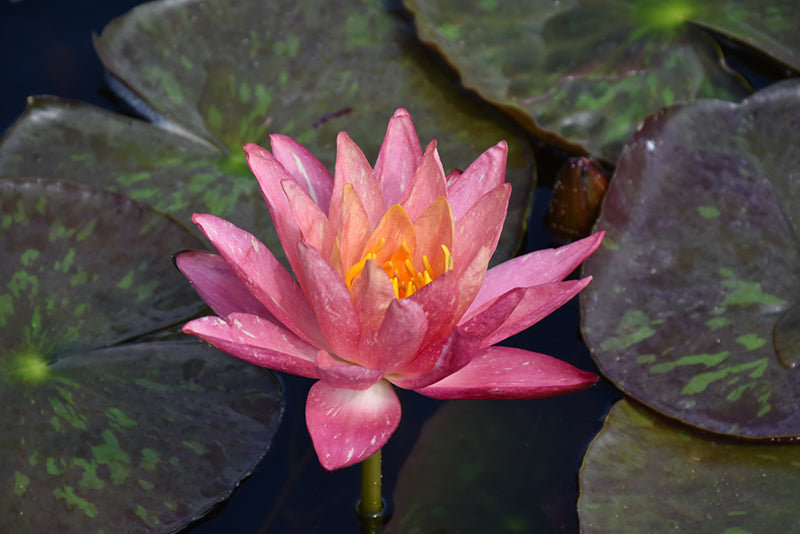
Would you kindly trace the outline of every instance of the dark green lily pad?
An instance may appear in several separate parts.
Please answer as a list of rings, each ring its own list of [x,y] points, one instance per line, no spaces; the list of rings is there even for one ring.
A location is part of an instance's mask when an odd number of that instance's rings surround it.
[[[763,444],[722,441],[667,420],[640,406],[623,400],[613,407],[602,430],[587,451],[580,474],[581,493],[578,506],[581,531],[587,533],[648,532],[680,531],[685,532],[714,532],[734,534],[793,531],[800,523],[800,510],[797,506],[797,489],[800,484],[800,444]]]
[[[521,401],[458,401],[444,403],[426,423],[400,473],[392,500],[394,507],[392,518],[386,528],[386,533],[433,532],[552,532],[564,529],[563,516],[573,522],[577,460],[594,430],[591,398],[587,392],[564,398]],[[564,420],[574,423],[566,426]]]
[[[5,408],[0,470],[7,484],[0,494],[0,516],[9,532],[168,532],[202,515],[229,494],[263,456],[276,429],[281,411],[280,388],[271,374],[198,343],[153,343],[128,345],[70,356],[46,367],[47,379],[33,386],[3,377],[2,401]]]
[[[0,143],[0,174],[58,176],[121,192],[187,222],[193,211],[216,213],[261,236],[273,250],[277,242],[255,180],[246,168],[242,146],[249,141],[268,146],[268,133],[287,133],[304,144],[332,170],[337,132],[345,129],[374,162],[390,116],[398,106],[408,108],[424,143],[437,138],[445,168],[464,168],[484,150],[505,138],[510,144],[508,179],[515,188],[499,252],[505,259],[514,252],[520,240],[534,186],[534,161],[525,131],[464,91],[453,75],[431,60],[407,21],[382,7],[380,2],[354,2],[315,0],[311,2],[275,1],[192,0],[146,3],[109,24],[94,44],[105,66],[159,127],[75,103],[43,98],[32,99],[25,114]]]
[[[585,273],[594,275],[593,283],[582,293],[583,333],[602,372],[623,391],[660,412],[708,430],[751,438],[800,436],[800,375],[792,367],[798,356],[796,307],[800,293],[800,245],[796,226],[800,212],[800,153],[796,150],[800,108],[800,83],[790,80],[761,91],[738,105],[708,100],[665,111],[647,120],[626,146],[609,189],[596,228],[608,231],[603,246],[585,263]]]
[[[118,343],[171,326],[205,307],[169,260],[175,250],[200,247],[200,241],[170,218],[119,195],[59,181],[0,179],[0,285],[0,396],[2,435],[0,442],[0,476],[7,484],[0,491],[0,519],[7,532],[167,532],[182,526],[225,498],[263,455],[274,433],[281,413],[280,388],[271,374],[196,342]]]
[[[201,247],[201,243],[176,222],[120,195],[105,193],[61,181],[0,179],[0,345],[6,350],[33,350],[57,357],[74,350],[104,346],[169,326],[202,310],[203,304],[168,259],[178,250]]]
[[[736,101],[748,92],[740,78],[724,70],[717,45],[703,28],[712,29],[742,43],[757,47],[796,68],[800,67],[800,39],[796,30],[800,22],[800,15],[793,1],[764,3],[751,0],[689,2],[682,0],[612,0],[608,2],[531,0],[488,0],[466,3],[453,0],[405,0],[405,4],[414,13],[421,39],[438,50],[461,74],[463,83],[511,114],[537,134],[571,152],[592,155],[614,163],[624,142],[634,131],[639,122],[662,107],[708,97]]]

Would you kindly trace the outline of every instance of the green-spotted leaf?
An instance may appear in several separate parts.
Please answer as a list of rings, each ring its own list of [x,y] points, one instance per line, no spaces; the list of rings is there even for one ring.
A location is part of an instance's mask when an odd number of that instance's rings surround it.
[[[666,106],[708,96],[734,101],[747,93],[744,84],[721,65],[718,47],[703,28],[709,28],[776,55],[777,59],[800,68],[800,45],[796,29],[800,21],[796,5],[790,0],[767,3],[749,0],[694,2],[683,0],[613,0],[601,3],[582,0],[488,0],[466,3],[455,0],[408,0],[404,2],[414,14],[421,39],[435,47],[460,73],[465,85],[478,91],[484,98],[502,107],[538,134],[572,152],[587,153],[614,162],[623,144],[643,118]]]
[[[169,532],[185,524],[225,498],[262,457],[274,435],[281,411],[280,389],[272,374],[197,343],[142,343],[78,354],[41,367],[35,385],[2,376],[3,437],[0,449],[0,473],[6,484],[0,492],[0,514],[5,532]],[[8,363],[8,352],[2,355],[3,365]]]
[[[642,407],[626,401],[621,401],[612,408],[605,425],[588,450],[580,474],[581,493],[578,506],[581,531],[587,533],[650,532],[714,532],[732,534],[793,531],[800,523],[800,510],[797,506],[797,489],[800,484],[800,444],[778,444],[736,443],[718,439],[667,420]]]
[[[796,226],[800,216],[800,154],[796,149],[800,119],[800,83],[790,80],[757,93],[739,105],[707,100],[667,110],[647,120],[625,147],[596,227],[608,231],[603,247],[586,262],[584,270],[595,278],[582,295],[583,333],[602,372],[623,391],[660,412],[708,430],[754,438],[800,436],[800,374],[790,366],[797,359],[796,308],[800,295],[800,245]]]
[[[119,195],[100,192],[65,182],[29,179],[0,179],[0,343],[4,350],[35,350],[58,357],[73,350],[108,345],[169,326],[202,310],[203,304],[169,260],[177,250],[202,247],[202,243],[173,220]]]
[[[0,174],[64,177],[119,191],[188,222],[193,211],[210,212],[229,219],[265,239],[272,249],[277,242],[255,180],[246,168],[242,146],[249,141],[269,146],[268,133],[284,133],[303,143],[332,170],[337,132],[346,130],[374,162],[389,118],[397,107],[408,108],[424,144],[436,138],[445,168],[464,168],[484,150],[505,138],[510,144],[508,179],[515,188],[499,252],[507,258],[519,243],[533,189],[534,163],[526,132],[465,92],[452,75],[431,59],[416,38],[410,22],[375,1],[314,0],[309,2],[244,0],[170,0],[144,4],[109,24],[94,43],[103,64],[159,127],[73,103],[36,98],[0,144]]]
[[[120,343],[161,331],[202,310],[204,306],[169,259],[176,251],[203,245],[175,220],[122,196],[60,181],[4,178],[0,183],[0,393],[2,436],[0,443],[0,479],[7,481],[0,493],[0,516],[3,532],[167,532],[184,525],[227,496],[265,453],[281,413],[280,390],[272,374],[197,343]]]

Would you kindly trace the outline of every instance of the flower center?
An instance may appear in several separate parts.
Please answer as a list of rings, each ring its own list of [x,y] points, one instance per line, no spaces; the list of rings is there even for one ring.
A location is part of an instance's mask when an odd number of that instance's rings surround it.
[[[392,254],[390,258],[381,265],[391,282],[397,298],[399,299],[408,297],[443,273],[453,268],[451,253],[445,245],[441,245],[442,252],[437,256],[437,260],[432,265],[427,255],[422,255],[422,265],[420,271],[414,267],[411,252],[405,241]],[[362,272],[367,260],[375,260],[385,244],[383,237],[376,245],[365,254],[363,258],[349,269],[345,276],[345,282],[350,289],[354,281]]]

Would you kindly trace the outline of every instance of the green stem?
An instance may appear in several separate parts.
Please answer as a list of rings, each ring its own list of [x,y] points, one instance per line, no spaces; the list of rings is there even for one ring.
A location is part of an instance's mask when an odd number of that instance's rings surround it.
[[[383,509],[383,504],[381,496],[381,450],[378,450],[376,453],[362,462],[362,473],[361,500],[359,506],[360,513],[365,516],[376,516],[380,514]]]

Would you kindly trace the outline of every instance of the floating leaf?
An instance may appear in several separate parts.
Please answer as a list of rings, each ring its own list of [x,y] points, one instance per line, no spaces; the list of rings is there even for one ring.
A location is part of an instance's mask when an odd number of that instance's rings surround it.
[[[291,1],[171,0],[144,4],[109,24],[95,43],[98,54],[121,88],[156,124],[145,123],[72,102],[41,98],[32,99],[25,114],[0,143],[0,174],[62,177],[121,192],[187,222],[194,210],[218,214],[259,235],[274,249],[277,242],[254,177],[247,170],[241,146],[252,141],[268,147],[268,133],[288,134],[304,144],[332,170],[337,132],[345,129],[374,162],[389,118],[398,106],[409,109],[424,143],[437,138],[445,168],[464,168],[484,150],[505,138],[510,143],[508,179],[515,187],[498,257],[510,257],[519,243],[533,189],[534,163],[526,132],[462,90],[455,78],[430,59],[416,38],[409,22],[371,1]]]
[[[178,250],[201,247],[200,242],[174,221],[120,195],[105,193],[64,182],[29,179],[0,180],[0,343],[7,350],[35,350],[57,357],[72,350],[108,345],[169,326],[202,310],[203,304],[168,259]]]
[[[427,422],[400,472],[393,498],[394,512],[385,532],[544,532],[557,531],[574,524],[575,474],[582,449],[594,431],[590,392],[564,398],[527,401],[461,401],[444,403]],[[565,425],[567,418],[575,424]]]
[[[766,3],[749,0],[698,2],[641,0],[613,0],[608,2],[531,0],[489,0],[465,4],[456,0],[405,0],[405,4],[414,13],[421,39],[438,50],[460,73],[464,84],[511,114],[537,134],[571,152],[592,155],[613,162],[639,122],[662,107],[705,97],[737,100],[748,92],[742,81],[722,68],[718,47],[703,28],[708,27],[749,44],[760,47],[799,68],[797,27],[800,21],[794,2]]]
[[[791,80],[760,91],[739,105],[708,100],[665,111],[647,120],[625,147],[596,227],[607,231],[604,246],[585,263],[585,271],[595,278],[581,296],[584,335],[602,372],[627,394],[665,414],[711,431],[753,438],[800,436],[800,375],[786,365],[796,359],[795,308],[800,296],[800,246],[796,226],[800,212],[800,152],[796,151],[797,127],[800,122],[800,83]]]
[[[0,399],[3,436],[0,445],[0,476],[7,484],[0,492],[0,517],[7,532],[165,532],[180,527],[226,497],[263,455],[276,428],[281,410],[280,388],[271,374],[197,343],[117,343],[173,325],[205,307],[169,260],[176,250],[199,247],[201,243],[174,220],[119,195],[58,181],[28,179],[0,180],[0,343]]]
[[[0,450],[0,473],[7,484],[0,492],[0,516],[7,532],[168,532],[205,513],[210,507],[227,497],[264,454],[277,427],[281,411],[280,389],[273,376],[262,369],[248,365],[198,343],[142,343],[77,354],[50,364],[43,363],[34,385],[2,375],[3,438]],[[2,357],[3,367],[9,363],[7,351]]]
[[[800,444],[763,444],[720,441],[665,419],[644,408],[623,400],[613,407],[602,430],[586,453],[580,475],[581,492],[578,507],[581,531],[586,533],[657,532],[671,531],[735,533],[784,532],[800,524],[800,511],[797,506],[797,489],[800,484]]]

